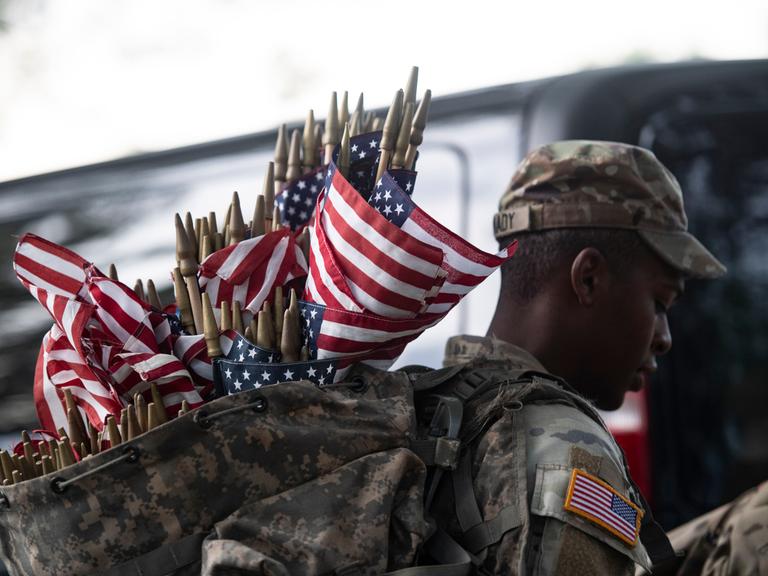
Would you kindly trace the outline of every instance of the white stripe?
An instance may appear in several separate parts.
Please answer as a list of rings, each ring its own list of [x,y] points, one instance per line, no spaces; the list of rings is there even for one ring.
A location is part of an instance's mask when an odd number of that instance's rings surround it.
[[[208,380],[213,380],[213,369],[211,364],[202,361],[197,359],[194,359],[188,363],[188,367],[191,371],[200,376]]]
[[[612,494],[608,491],[601,487],[596,487],[593,485],[589,485],[581,483],[577,481],[574,487],[574,492],[581,491],[588,494],[592,495],[603,500],[609,504],[612,500]]]
[[[306,293],[310,295],[311,300],[319,304],[325,305],[327,304],[324,298],[320,294],[317,289],[314,279],[314,274],[309,274],[306,280],[305,289]]]
[[[428,328],[436,324],[441,319],[437,319],[433,322],[422,327],[394,332],[389,331],[358,327],[324,319],[321,326],[321,334],[344,339],[360,342],[366,342],[377,343],[411,335],[419,333]]]
[[[327,237],[333,248],[350,261],[377,284],[401,295],[419,302],[424,302],[426,290],[400,280],[374,263],[368,256],[346,241],[334,226],[328,213],[324,211],[322,221]],[[401,250],[402,254],[397,260],[399,264],[405,265],[405,260],[415,257]],[[436,267],[429,276],[433,281],[437,273]],[[374,310],[371,306],[363,305],[368,308]]]
[[[43,393],[46,404],[48,407],[56,429],[67,426],[67,416],[64,410],[62,402],[57,393],[56,389],[47,372],[47,366],[49,353],[44,351],[43,362]],[[43,343],[43,350],[47,348],[49,340],[55,340],[50,331],[45,337]]]
[[[267,267],[267,274],[263,280],[261,288],[258,293],[244,307],[252,312],[258,313],[259,310],[271,291],[276,279],[280,266],[284,259],[290,239],[286,237],[279,241],[271,255]]]
[[[324,260],[322,256],[318,241],[315,233],[311,233],[311,248],[316,271],[320,274],[320,279],[324,288],[328,290],[343,309],[358,312],[362,312],[362,308],[336,286],[327,271]],[[310,292],[318,303],[326,304],[321,298],[316,298],[320,294]]]
[[[219,295],[220,284],[222,280],[217,276],[213,276],[215,277],[209,279],[205,277],[200,277],[200,288],[206,292],[209,296],[211,303],[215,306],[219,299],[218,295]]]
[[[29,242],[25,242],[19,246],[18,251],[21,254],[43,266],[50,268],[59,273],[81,283],[85,280],[85,273],[83,268],[40,248]]]
[[[472,291],[477,285],[471,286],[447,282],[446,281],[440,289],[440,294],[455,294],[461,296],[463,296]]]
[[[103,308],[99,308],[97,311],[99,318],[105,327],[107,329],[118,338],[119,341],[123,343],[124,348],[131,352],[144,353],[150,353],[154,352],[144,342],[134,337],[127,332],[117,320]]]
[[[61,322],[66,334],[68,341],[73,348],[77,348],[80,343],[80,338],[81,334],[76,334],[73,332],[75,320],[76,320],[81,308],[80,304],[74,301],[69,301],[65,307],[62,315]],[[82,361],[78,353],[78,362]]]
[[[197,391],[192,390],[185,392],[175,392],[161,396],[165,407],[168,407],[181,404],[184,399],[191,403],[198,403],[202,402],[202,398]]]
[[[383,236],[374,228],[361,219],[351,206],[347,204],[340,192],[331,185],[328,199],[347,224],[374,245],[378,250],[387,254],[402,265],[432,278],[437,275],[437,271],[440,267],[415,256],[399,247]],[[323,217],[327,213],[323,211]]]
[[[218,269],[216,275],[228,281],[245,259],[257,246],[265,236],[261,236],[255,239],[250,239],[239,242]]]
[[[434,304],[430,304],[427,308],[426,312],[429,313],[439,314],[443,314],[449,311],[457,302],[445,302],[447,303]]]
[[[400,229],[423,242],[439,248],[444,252],[445,262],[458,271],[462,273],[485,277],[495,271],[496,267],[489,267],[471,260],[467,258],[448,245],[436,239],[414,221],[408,218]],[[486,255],[486,254],[473,246],[471,246],[471,249],[481,254]]]
[[[346,278],[347,283],[356,300],[366,309],[379,315],[388,318],[414,318],[418,312],[413,312],[388,305],[380,301],[369,294],[349,278]]]
[[[52,294],[57,294],[68,298],[72,298],[77,295],[63,290],[55,285],[48,282],[39,277],[20,266],[16,265],[16,272],[19,277],[33,285]]]
[[[90,394],[85,390],[76,386],[71,386],[70,389],[73,396],[74,397],[80,398],[90,406],[97,414],[101,422],[103,422],[107,415],[112,413],[98,401],[98,397]],[[110,402],[112,399],[110,396],[109,398]]]

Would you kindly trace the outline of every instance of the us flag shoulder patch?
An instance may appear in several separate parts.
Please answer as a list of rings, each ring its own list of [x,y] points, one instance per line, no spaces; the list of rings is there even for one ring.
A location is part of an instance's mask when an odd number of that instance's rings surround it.
[[[580,469],[574,469],[571,476],[564,508],[600,526],[633,548],[637,544],[641,521],[644,511],[639,507],[602,480]]]

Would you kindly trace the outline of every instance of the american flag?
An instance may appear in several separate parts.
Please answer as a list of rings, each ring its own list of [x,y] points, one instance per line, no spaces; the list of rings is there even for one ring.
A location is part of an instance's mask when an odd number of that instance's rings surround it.
[[[314,231],[317,238],[310,256],[310,267],[328,272],[326,277],[310,273],[305,291],[305,299],[327,305],[361,309],[379,316],[394,318],[413,318],[425,309],[427,300],[437,294],[444,277],[441,268],[444,253],[440,249],[426,244],[392,225],[367,203],[332,163],[328,171],[326,194],[319,199],[320,210],[316,212]],[[336,299],[337,293],[344,294],[355,303],[350,307],[347,299]],[[323,260],[319,265],[315,259]]]
[[[230,351],[225,357],[219,358],[214,362],[217,386],[220,394],[230,394],[288,381],[309,380],[321,386],[332,383],[336,375],[336,362],[330,360],[281,363],[279,353],[261,348],[252,344],[239,335],[234,341]]]
[[[275,286],[283,286],[295,278],[304,276],[307,272],[307,264],[301,249],[296,242],[293,234],[287,227],[255,238],[248,239],[213,253],[201,263],[199,278],[200,288],[207,292],[213,305],[218,308],[223,300],[231,302],[238,301],[243,309],[256,313],[260,310],[265,300],[272,298]]]
[[[157,382],[167,410],[173,413],[180,407],[181,399],[187,399],[193,407],[203,403],[200,394],[184,365],[171,355],[173,335],[166,317],[141,300],[123,284],[105,277],[92,265],[74,252],[34,235],[28,234],[20,239],[14,259],[14,268],[20,281],[50,313],[55,323],[43,340],[36,369],[34,393],[38,417],[45,428],[55,430],[68,424],[63,406],[63,388],[69,388],[81,415],[89,419],[96,428],[102,429],[105,417],[109,414],[117,415],[135,392],[147,392],[151,382]]]
[[[308,224],[313,214],[318,195],[324,184],[325,167],[320,167],[288,183],[281,193],[276,196],[275,200],[279,208],[282,224],[292,230],[299,230]]]
[[[643,511],[636,505],[626,498],[622,496],[605,482],[579,469],[574,469],[572,475],[567,497],[564,508],[598,524],[612,533],[628,544],[634,546],[637,542]]]
[[[391,319],[334,308],[311,302],[301,302],[299,306],[301,315],[304,341],[308,348],[311,358],[322,359],[334,358],[344,360],[338,368],[343,368],[356,361],[368,360],[366,363],[385,369],[389,367],[404,349],[405,345],[417,337],[425,329],[439,322],[441,315],[424,315],[415,319]]]
[[[440,249],[445,255],[442,265],[446,278],[437,295],[429,301],[427,312],[434,313],[446,313],[468,293],[505,261],[514,254],[516,243],[494,254],[490,254],[480,250],[439,223],[420,208],[412,199],[408,190],[403,189],[399,181],[386,171],[382,178],[377,184],[369,199],[369,203],[390,222],[409,235],[429,245]],[[408,179],[406,189],[412,183]]]

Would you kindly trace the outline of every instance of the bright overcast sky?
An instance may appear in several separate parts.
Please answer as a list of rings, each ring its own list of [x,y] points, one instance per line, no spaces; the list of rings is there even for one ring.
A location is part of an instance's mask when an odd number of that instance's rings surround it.
[[[420,87],[431,87],[435,96],[478,87],[576,71],[588,67],[615,65],[632,58],[672,61],[696,57],[731,59],[768,57],[768,3],[764,0],[731,0],[724,2],[645,0],[640,3],[609,1],[488,2],[477,0],[461,3],[388,0],[377,2],[319,2],[315,0],[79,0],[0,0],[1,16],[9,25],[0,35],[0,181],[144,151],[156,150],[267,129],[283,121],[302,118],[310,107],[323,117],[331,90],[349,90],[352,101],[362,89],[370,106],[388,104],[395,86],[403,85],[411,65],[421,67]]]

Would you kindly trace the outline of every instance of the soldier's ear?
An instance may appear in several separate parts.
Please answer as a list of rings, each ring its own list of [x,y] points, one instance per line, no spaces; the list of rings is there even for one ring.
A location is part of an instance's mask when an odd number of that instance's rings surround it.
[[[590,307],[594,305],[597,300],[606,289],[608,278],[608,264],[602,253],[595,248],[589,247],[580,251],[572,262],[570,273],[571,288],[578,302],[583,306]]]

